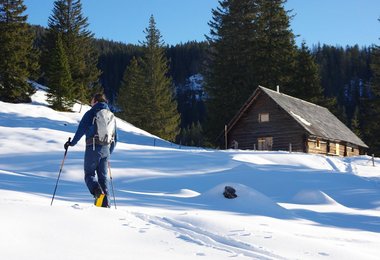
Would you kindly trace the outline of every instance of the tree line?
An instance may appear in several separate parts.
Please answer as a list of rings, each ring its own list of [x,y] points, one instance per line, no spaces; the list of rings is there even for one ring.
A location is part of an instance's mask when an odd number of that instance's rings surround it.
[[[327,107],[370,146],[370,151],[380,155],[379,130],[380,60],[379,47],[375,45],[370,47],[317,45],[310,48],[305,41],[298,47],[295,42],[296,37],[290,28],[291,12],[284,9],[285,0],[266,1],[262,0],[221,0],[217,8],[212,10],[212,18],[209,22],[210,31],[204,42],[191,42],[170,46],[166,45],[152,15],[145,31],[145,39],[140,45],[134,45],[94,38],[88,27],[88,21],[82,12],[80,0],[56,0],[46,28],[27,25],[27,17],[22,13],[27,9],[22,0],[10,1],[0,0],[0,49],[6,62],[0,63],[0,99],[9,102],[27,102],[34,90],[28,83],[28,79],[33,79],[49,87],[48,99],[52,107],[59,110],[68,110],[74,101],[87,103],[92,92],[104,91],[111,105],[121,117],[141,128],[166,139],[187,145],[216,145],[215,138],[258,85],[274,89],[279,85],[282,92]],[[194,81],[199,81],[199,86],[194,88]]]
[[[70,110],[74,102],[87,103],[94,92],[104,91],[114,104],[120,108],[119,115],[137,126],[165,139],[174,141],[179,131],[179,115],[173,89],[172,80],[168,73],[168,63],[164,51],[162,38],[152,15],[145,31],[146,39],[138,49],[142,52],[139,57],[134,55],[128,68],[123,68],[114,72],[123,74],[121,82],[110,82],[109,74],[101,75],[108,70],[112,71],[118,68],[115,64],[110,64],[105,54],[100,57],[100,51],[106,54],[107,44],[102,41],[95,42],[93,33],[88,30],[88,18],[83,15],[81,0],[58,0],[54,1],[52,12],[48,19],[48,26],[45,30],[38,27],[34,30],[27,23],[27,16],[23,14],[26,8],[22,0],[9,1],[0,0],[0,49],[4,54],[5,62],[1,62],[0,73],[0,98],[5,101],[12,102],[22,102],[29,101],[34,89],[28,83],[28,79],[35,79],[49,87],[47,95],[50,106],[54,109],[65,111]],[[33,68],[39,71],[38,76],[32,77]],[[136,117],[137,107],[141,118]],[[133,82],[127,79],[138,80]]]

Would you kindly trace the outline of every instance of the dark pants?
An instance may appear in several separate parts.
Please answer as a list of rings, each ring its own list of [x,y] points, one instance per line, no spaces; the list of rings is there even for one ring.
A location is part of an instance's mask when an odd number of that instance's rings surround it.
[[[90,192],[94,195],[96,190],[100,187],[104,194],[106,194],[108,205],[110,205],[109,200],[109,188],[108,190],[109,185],[107,176],[108,168],[108,160],[110,155],[110,151],[109,146],[95,145],[95,150],[92,144],[86,146],[84,162],[85,182]]]

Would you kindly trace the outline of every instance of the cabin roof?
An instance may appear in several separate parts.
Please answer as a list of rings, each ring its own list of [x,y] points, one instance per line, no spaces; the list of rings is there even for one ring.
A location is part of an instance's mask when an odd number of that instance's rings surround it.
[[[359,146],[368,148],[368,146],[345,125],[326,108],[285,94],[274,91],[265,87],[259,86],[231,121],[228,126],[230,130],[238,121],[243,113],[252,105],[254,100],[262,93],[266,94],[296,121],[301,126],[307,131],[310,135],[330,140],[338,141],[343,141],[354,144]]]

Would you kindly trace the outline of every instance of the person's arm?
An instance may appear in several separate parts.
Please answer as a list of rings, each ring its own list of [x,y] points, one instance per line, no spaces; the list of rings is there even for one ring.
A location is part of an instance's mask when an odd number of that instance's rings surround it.
[[[86,132],[89,126],[90,127],[92,123],[91,115],[91,111],[87,111],[80,122],[78,126],[77,130],[73,139],[70,144],[70,146],[75,146],[82,137]]]

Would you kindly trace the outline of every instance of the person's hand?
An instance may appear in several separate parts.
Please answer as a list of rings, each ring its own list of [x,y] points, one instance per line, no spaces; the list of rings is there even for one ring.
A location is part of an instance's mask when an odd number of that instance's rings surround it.
[[[64,149],[67,150],[70,145],[71,147],[71,143],[72,142],[68,141],[64,144]]]

